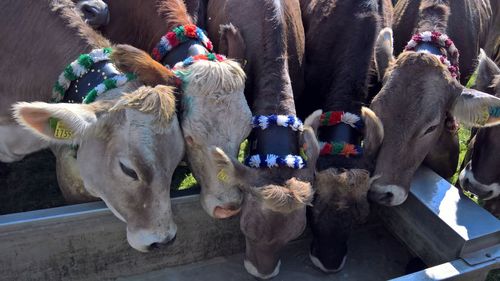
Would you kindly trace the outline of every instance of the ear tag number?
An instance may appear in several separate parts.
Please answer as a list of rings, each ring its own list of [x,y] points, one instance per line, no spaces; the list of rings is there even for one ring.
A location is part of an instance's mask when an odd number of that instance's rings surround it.
[[[53,120],[50,120],[51,126],[54,130],[54,137],[58,139],[71,139],[73,134],[72,133],[72,132],[64,123],[59,120],[55,119],[51,119]],[[55,126],[53,125],[55,122]]]
[[[228,182],[228,176],[225,171],[224,169],[221,169],[217,175],[217,179],[218,177],[219,181],[224,182]]]

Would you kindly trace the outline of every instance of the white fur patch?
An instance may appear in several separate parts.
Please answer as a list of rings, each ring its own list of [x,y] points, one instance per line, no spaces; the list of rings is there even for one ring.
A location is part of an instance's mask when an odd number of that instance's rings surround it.
[[[407,199],[408,195],[408,194],[403,187],[396,185],[376,185],[372,186],[371,190],[377,194],[379,194],[383,196],[380,198],[372,198],[378,203],[389,206],[396,206],[401,204]],[[385,201],[383,195],[387,193],[392,193],[392,196],[389,202]]]
[[[335,269],[327,269],[321,262],[321,261],[310,253],[309,256],[312,263],[321,270],[326,273],[335,273],[341,271],[344,267],[347,259],[347,255],[343,257],[343,259],[339,267]]]
[[[498,183],[493,183],[488,185],[480,183],[480,182],[476,180],[472,171],[473,170],[463,169],[460,174],[459,176],[459,180],[462,187],[466,187],[465,186],[464,182],[466,178],[469,182],[469,185],[472,187],[470,191],[474,193],[475,190],[480,192],[481,193],[485,193],[492,192],[492,195],[485,198],[481,198],[484,200],[489,200],[498,197],[500,194],[500,184]]]
[[[255,277],[262,279],[269,279],[274,277],[278,275],[279,273],[281,262],[282,261],[278,261],[278,263],[276,267],[272,273],[268,275],[264,275],[259,273],[257,269],[251,262],[246,259],[244,261],[244,266],[248,273]]]

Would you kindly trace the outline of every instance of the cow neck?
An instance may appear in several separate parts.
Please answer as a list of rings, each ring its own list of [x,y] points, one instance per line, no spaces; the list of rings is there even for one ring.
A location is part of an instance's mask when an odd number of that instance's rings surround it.
[[[279,115],[273,114],[271,115],[257,115],[252,118],[252,122],[253,130],[250,136],[250,156],[245,160],[245,164],[251,167],[258,168],[270,168],[283,166],[295,169],[300,169],[305,167],[305,159],[303,157],[304,154],[298,148],[298,135],[303,129],[303,123],[294,115]]]
[[[339,111],[327,111],[322,113],[320,120],[319,136],[320,150],[320,156],[331,156],[354,157],[362,155],[361,141],[362,137],[363,121],[358,113]]]
[[[442,64],[446,65],[452,76],[458,80],[460,75],[459,70],[459,52],[452,40],[445,34],[437,31],[425,31],[414,35],[413,35],[411,39],[407,44],[405,48],[405,51],[423,52],[431,54],[437,57]]]

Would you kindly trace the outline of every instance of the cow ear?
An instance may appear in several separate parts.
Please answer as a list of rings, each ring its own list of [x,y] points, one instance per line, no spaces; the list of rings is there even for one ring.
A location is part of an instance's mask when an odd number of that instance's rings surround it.
[[[304,126],[310,126],[315,134],[316,135],[318,135],[318,129],[320,125],[320,119],[322,114],[322,110],[317,110],[312,113],[312,114],[308,116],[304,122]]]
[[[379,34],[375,43],[375,65],[379,82],[382,82],[386,72],[390,64],[395,60],[393,56],[393,33],[391,28],[387,27],[382,29]]]
[[[229,58],[234,59],[240,62],[244,67],[245,53],[246,49],[246,45],[242,36],[240,32],[234,25],[230,23],[231,24],[221,25],[220,27],[220,31],[219,52],[225,55]]]
[[[470,89],[464,87],[461,93],[457,98],[453,108],[453,115],[462,123],[467,126],[476,127],[486,127],[500,124],[500,98],[476,90]]]
[[[110,56],[113,62],[117,67],[117,68],[123,72],[127,72],[136,74],[139,80],[146,85],[153,87],[160,84],[174,86],[176,85],[176,78],[173,72],[155,60],[145,52],[130,45],[116,45],[113,49],[113,51]]]
[[[217,177],[219,181],[227,182],[239,185],[243,187],[249,187],[254,186],[255,177],[253,169],[246,166],[242,164],[237,160],[227,155],[223,150],[218,147],[211,147],[210,150],[212,158],[217,169]]]
[[[307,161],[307,167],[314,169],[316,165],[317,160],[319,156],[320,150],[318,141],[316,135],[313,130],[310,126],[305,125],[303,131],[300,135],[299,141],[300,145],[300,153],[303,158]]]
[[[362,107],[361,114],[362,114],[362,118],[364,122],[364,144],[363,144],[365,152],[369,157],[375,157],[383,141],[384,135],[384,131],[383,124],[377,116],[373,111],[366,107]]]
[[[92,106],[81,104],[71,104],[63,103],[53,104],[41,102],[35,102],[29,103],[25,102],[21,102],[13,105],[13,114],[17,122],[22,126],[26,128],[34,134],[50,142],[70,144],[76,142],[81,138],[91,125],[97,121],[95,110]]]
[[[483,91],[487,91],[487,89],[493,87],[495,77],[500,76],[500,68],[485,54],[484,50],[480,49],[479,61],[478,66],[476,71],[477,75],[475,83],[476,85],[476,89]]]

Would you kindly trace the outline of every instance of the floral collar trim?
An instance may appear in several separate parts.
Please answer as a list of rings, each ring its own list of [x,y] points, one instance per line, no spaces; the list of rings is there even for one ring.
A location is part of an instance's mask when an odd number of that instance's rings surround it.
[[[327,111],[329,112],[324,112],[320,117],[320,125],[323,126],[333,126],[342,123],[346,124],[358,130],[363,128],[363,122],[361,118],[357,115],[352,113],[340,111]]]
[[[453,77],[459,79],[459,52],[452,40],[445,34],[435,31],[427,31],[413,35],[411,39],[407,44],[405,48],[406,51],[415,51],[417,45],[423,42],[433,43],[434,44],[445,49],[446,53],[439,55],[435,55],[440,59],[441,63],[445,64]]]
[[[213,53],[209,53],[207,54],[200,54],[193,56],[191,56],[187,58],[180,62],[176,63],[174,67],[173,68],[174,71],[178,69],[187,67],[198,61],[209,61],[220,62],[226,60],[226,57],[223,55]]]
[[[306,163],[302,157],[297,155],[290,155],[280,156],[273,154],[256,154],[250,156],[245,159],[244,164],[250,167],[257,168],[263,168],[284,167],[288,167],[294,169],[301,169],[305,167]]]
[[[254,129],[259,127],[263,130],[267,129],[269,126],[274,125],[284,127],[288,127],[295,131],[303,131],[303,122],[297,117],[293,115],[271,115],[267,116],[261,115],[257,115],[252,117],[252,125]]]
[[[213,45],[212,43],[205,34],[202,29],[193,24],[186,24],[175,28],[161,37],[160,41],[157,45],[152,51],[152,56],[156,61],[161,61],[166,54],[175,47],[189,40],[198,40],[209,52],[213,52]]]
[[[347,158],[351,156],[358,156],[362,154],[362,147],[356,145],[343,142],[319,142],[320,150],[320,154],[321,156],[330,155],[341,155]]]
[[[53,88],[51,102],[61,102],[64,98],[66,92],[69,88],[72,82],[86,75],[93,67],[97,63],[103,61],[109,61],[112,50],[111,48],[104,48],[102,49],[95,49],[87,54],[81,54],[78,59],[69,64],[59,76]],[[83,100],[83,103],[92,103],[97,97],[97,96],[109,90],[119,87],[136,78],[135,74],[128,73],[126,74],[122,74],[106,79],[87,93]]]

